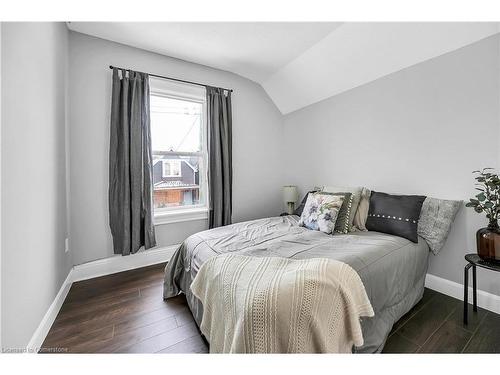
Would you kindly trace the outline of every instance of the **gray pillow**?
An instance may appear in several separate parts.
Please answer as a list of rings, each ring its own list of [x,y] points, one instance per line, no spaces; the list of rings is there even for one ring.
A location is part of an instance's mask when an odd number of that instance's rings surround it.
[[[366,223],[368,215],[370,199],[371,192],[368,188],[363,187],[360,198],[359,204],[357,210],[355,214],[353,223],[355,227],[362,231],[367,231],[366,227]]]
[[[362,187],[343,187],[327,186],[323,186],[321,190],[324,192],[335,193],[343,193],[347,192],[352,193],[352,199],[349,216],[349,231],[354,231],[357,229],[353,225],[354,217],[357,210],[361,195]]]
[[[335,223],[335,232],[343,234],[349,233],[350,229],[350,224],[349,220],[351,216],[352,203],[354,198],[353,193],[330,193],[333,195],[337,195],[344,196],[344,200],[340,210],[338,213],[337,219]]]
[[[445,243],[451,228],[451,226],[458,211],[462,204],[462,201],[436,199],[436,198],[427,197],[423,203],[418,226],[418,234],[426,240],[432,252],[436,255],[441,250]]]

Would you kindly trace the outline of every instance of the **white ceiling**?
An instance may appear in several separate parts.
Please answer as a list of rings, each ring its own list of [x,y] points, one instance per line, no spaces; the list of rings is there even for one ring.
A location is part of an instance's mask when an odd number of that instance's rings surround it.
[[[260,83],[283,114],[288,113],[405,68],[457,49],[499,32],[498,23],[450,23],[302,23],[298,22],[246,23],[186,23],[72,22],[67,25],[72,30],[189,61],[232,72]]]
[[[438,23],[345,23],[281,69],[262,84],[269,95],[283,114],[291,112],[411,66],[447,53],[499,32],[498,23],[461,23],[442,22]]]
[[[340,25],[340,23],[289,22],[249,23],[169,22],[69,22],[68,27],[75,31],[139,48],[235,73],[252,80],[261,83],[287,63],[295,58]]]

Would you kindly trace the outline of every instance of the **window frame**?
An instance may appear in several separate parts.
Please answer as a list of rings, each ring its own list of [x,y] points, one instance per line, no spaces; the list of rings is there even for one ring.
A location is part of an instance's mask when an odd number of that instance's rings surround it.
[[[150,97],[154,96],[197,103],[202,105],[201,128],[201,150],[196,152],[176,151],[156,151],[154,155],[173,156],[198,157],[200,161],[199,184],[199,191],[200,199],[203,203],[186,206],[178,206],[159,208],[153,208],[154,216],[154,224],[157,225],[196,220],[204,220],[208,219],[209,202],[208,185],[208,123],[207,125],[208,118],[206,96],[197,95],[181,92],[174,87],[181,85],[186,86],[192,86],[192,85],[173,83],[169,85],[163,82],[163,85],[170,86],[168,89],[154,88],[150,79]],[[168,176],[171,177],[178,177],[182,176],[182,170],[179,176]],[[163,174],[163,161],[162,163],[162,176]],[[167,81],[159,79],[154,80]],[[182,163],[179,167],[182,169]]]
[[[182,159],[161,159],[162,163],[162,177],[167,178],[182,177]],[[165,172],[165,166],[169,164],[170,170],[171,173],[174,168],[172,168],[173,163],[175,166],[176,164],[176,168],[179,172],[179,174],[171,174],[173,173],[167,174]]]

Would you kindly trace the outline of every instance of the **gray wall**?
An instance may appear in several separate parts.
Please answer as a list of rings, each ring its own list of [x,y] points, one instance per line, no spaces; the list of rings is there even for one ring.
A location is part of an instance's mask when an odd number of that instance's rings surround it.
[[[3,347],[2,342],[3,335],[2,322],[2,275],[1,277],[2,271],[2,223],[1,218],[2,206],[1,193],[2,189],[1,156],[1,148],[2,136],[1,138],[2,130],[2,102],[1,98],[2,86],[2,78],[1,80],[2,74],[2,22],[0,22],[0,347]]]
[[[69,254],[65,252],[66,225],[65,126],[65,111],[68,32],[64,23],[2,23],[2,136],[1,140],[2,228],[2,343],[4,347],[25,347],[53,301],[72,265]]]
[[[312,186],[329,184],[366,186],[375,190],[396,193],[429,195],[434,197],[465,200],[474,194],[472,172],[480,167],[499,167],[499,82],[500,76],[499,37],[495,36],[385,77],[285,116],[285,143],[288,149],[287,182],[298,184],[303,191]],[[462,208],[456,220],[446,246],[438,256],[431,256],[429,273],[460,283],[463,277],[464,254],[475,251],[475,231],[488,223],[484,217]],[[500,295],[500,284],[495,276],[482,271],[478,283],[481,289]]]
[[[111,72],[107,66],[113,65],[225,87],[233,88],[233,159],[234,171],[233,194],[233,221],[239,221],[279,214],[282,210],[281,195],[283,160],[282,142],[283,131],[281,115],[260,85],[234,74],[179,60],[77,33],[70,32],[70,175],[71,203],[71,248],[75,265],[113,255],[107,213],[109,121],[111,90]],[[206,220],[195,221],[157,226],[157,239],[160,246],[179,243],[189,235],[207,228]]]

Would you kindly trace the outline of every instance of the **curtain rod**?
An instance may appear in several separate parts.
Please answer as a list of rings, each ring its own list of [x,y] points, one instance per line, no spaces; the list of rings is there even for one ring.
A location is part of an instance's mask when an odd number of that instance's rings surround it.
[[[206,87],[213,87],[213,86],[200,83],[196,82],[179,79],[170,77],[153,74],[148,73],[144,73],[144,74],[148,74],[150,76],[165,79],[184,83],[196,85]],[[116,68],[122,70],[131,70],[110,65],[109,68],[111,69]],[[232,89],[222,88],[222,89],[230,92],[234,92],[233,91]],[[142,73],[144,72],[139,72]]]

